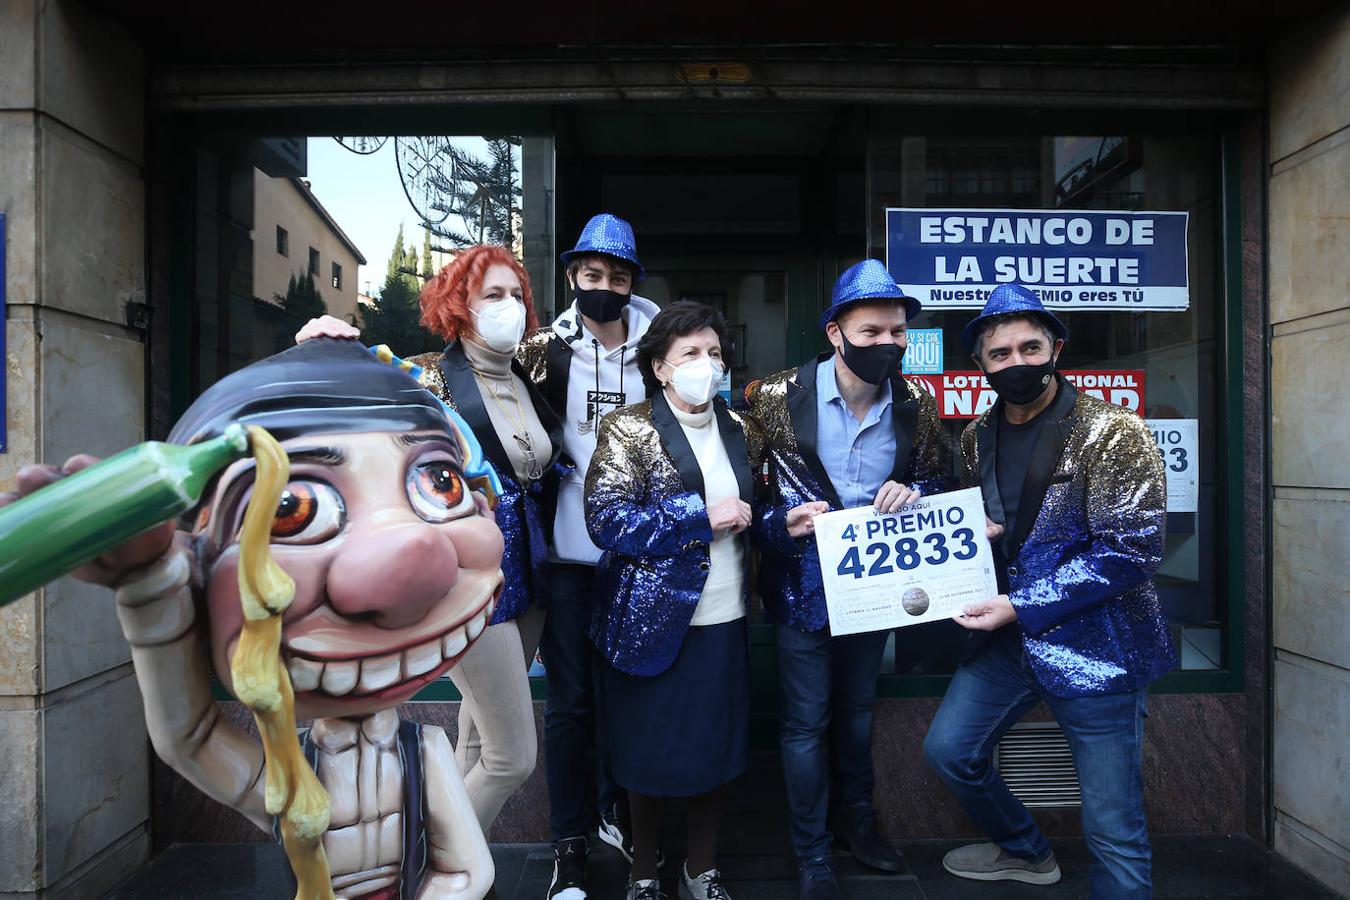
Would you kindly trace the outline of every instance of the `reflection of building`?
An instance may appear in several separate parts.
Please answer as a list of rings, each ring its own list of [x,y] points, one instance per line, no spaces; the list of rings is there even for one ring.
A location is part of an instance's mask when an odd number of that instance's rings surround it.
[[[358,313],[357,266],[366,264],[366,259],[313,193],[307,181],[294,177],[271,177],[256,168],[253,173],[254,191],[253,229],[253,296],[267,301],[286,296],[291,277],[310,273],[330,315],[349,320]]]

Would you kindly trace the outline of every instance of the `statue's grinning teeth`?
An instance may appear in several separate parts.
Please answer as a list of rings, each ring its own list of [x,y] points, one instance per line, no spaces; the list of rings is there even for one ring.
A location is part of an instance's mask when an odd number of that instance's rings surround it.
[[[440,636],[400,652],[361,659],[324,662],[318,660],[292,655],[287,663],[295,692],[319,692],[332,696],[373,693],[423,675],[462,654],[487,626],[495,609],[496,595],[468,621]]]

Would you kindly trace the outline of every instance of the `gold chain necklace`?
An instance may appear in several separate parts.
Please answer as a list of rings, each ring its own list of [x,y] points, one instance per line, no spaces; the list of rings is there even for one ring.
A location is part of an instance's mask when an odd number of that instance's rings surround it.
[[[512,436],[526,458],[526,476],[531,481],[538,480],[542,474],[542,469],[538,461],[529,432],[529,428],[516,387],[514,375],[508,370],[506,380],[515,404],[515,414],[508,410],[489,380],[470,359],[469,365],[479,383],[481,391],[489,397],[512,431]]]

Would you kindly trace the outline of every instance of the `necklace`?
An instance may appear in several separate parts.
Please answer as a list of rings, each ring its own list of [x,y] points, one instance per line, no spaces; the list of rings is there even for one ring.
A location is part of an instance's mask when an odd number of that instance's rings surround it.
[[[529,481],[536,481],[542,476],[542,470],[535,452],[528,425],[512,374],[508,371],[506,378],[514,405],[512,409],[508,409],[505,400],[505,396],[499,396],[489,379],[470,360],[470,367],[479,383],[481,392],[489,397],[505,421],[512,429],[512,437],[526,458],[526,476]]]

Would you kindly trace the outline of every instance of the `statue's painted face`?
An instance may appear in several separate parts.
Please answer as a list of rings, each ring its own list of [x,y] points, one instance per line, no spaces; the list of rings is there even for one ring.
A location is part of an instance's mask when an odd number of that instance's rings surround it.
[[[488,512],[482,495],[471,491],[463,478],[459,445],[444,432],[320,434],[293,438],[282,443],[291,460],[290,480],[272,532],[272,555],[296,582],[296,597],[283,619],[282,654],[295,684],[297,717],[362,715],[402,703],[453,666],[487,625],[501,586],[502,536]],[[209,612],[212,662],[219,678],[230,688],[230,660],[241,629],[236,538],[252,482],[252,463],[243,460],[226,471],[218,483],[204,527],[206,600]]]

